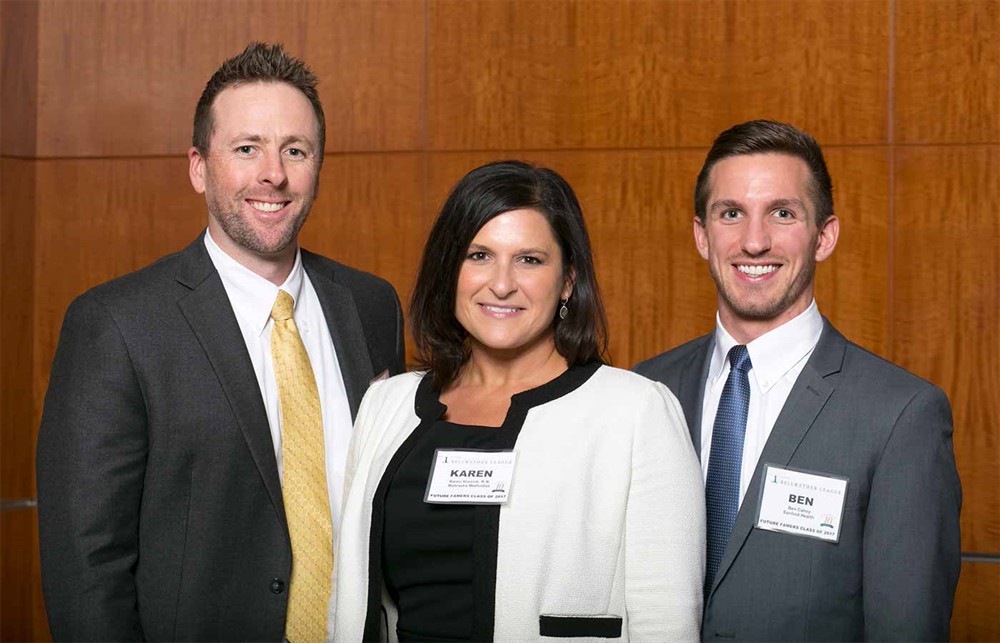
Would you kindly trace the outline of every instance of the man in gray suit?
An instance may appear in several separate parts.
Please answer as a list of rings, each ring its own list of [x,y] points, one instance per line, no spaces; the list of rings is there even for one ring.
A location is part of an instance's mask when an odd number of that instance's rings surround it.
[[[320,640],[325,637],[332,576],[331,528],[339,517],[347,443],[362,396],[373,378],[403,370],[402,314],[396,294],[387,282],[298,248],[297,236],[315,197],[325,142],[325,125],[314,76],[305,65],[276,46],[255,43],[220,67],[206,86],[197,107],[188,167],[193,188],[206,196],[208,229],[187,248],[139,271],[94,288],[76,299],[68,309],[52,369],[37,446],[37,464],[42,580],[50,626],[56,640]]]
[[[961,491],[953,456],[951,409],[940,389],[846,340],[818,311],[813,296],[815,264],[829,257],[838,242],[839,222],[833,214],[832,184],[820,149],[812,137],[787,124],[752,120],[721,133],[709,152],[696,183],[694,233],[697,250],[708,263],[719,296],[716,331],[637,365],[635,371],[666,384],[680,400],[705,474],[709,526],[703,640],[947,640],[955,587],[960,569],[959,519]]]

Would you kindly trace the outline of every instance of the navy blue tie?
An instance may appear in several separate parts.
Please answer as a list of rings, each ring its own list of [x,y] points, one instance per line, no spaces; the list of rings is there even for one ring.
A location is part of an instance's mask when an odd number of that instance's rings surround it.
[[[705,584],[706,598],[711,588],[738,512],[741,466],[750,394],[748,374],[752,366],[746,346],[738,344],[730,350],[728,356],[731,369],[720,398],[718,409],[714,422],[706,484],[707,534],[707,564]]]

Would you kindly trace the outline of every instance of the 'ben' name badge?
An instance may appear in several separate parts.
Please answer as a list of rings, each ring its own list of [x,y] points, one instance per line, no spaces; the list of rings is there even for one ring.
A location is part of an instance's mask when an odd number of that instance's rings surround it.
[[[512,482],[517,453],[511,450],[488,451],[484,450],[455,450],[437,449],[423,500],[428,503],[447,504],[503,504],[507,501]]]
[[[765,464],[756,527],[761,529],[820,539],[838,543],[848,483],[848,478],[813,473]]]

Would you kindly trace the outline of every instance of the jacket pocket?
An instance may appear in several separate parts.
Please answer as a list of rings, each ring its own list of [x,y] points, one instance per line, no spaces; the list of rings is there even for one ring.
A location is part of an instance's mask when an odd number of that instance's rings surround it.
[[[581,637],[620,638],[623,620],[620,616],[607,615],[585,616],[569,616],[541,615],[539,619],[540,635],[551,637]]]

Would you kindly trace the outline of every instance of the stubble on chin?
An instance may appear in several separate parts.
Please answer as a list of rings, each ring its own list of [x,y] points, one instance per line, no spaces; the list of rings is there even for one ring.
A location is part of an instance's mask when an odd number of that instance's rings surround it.
[[[224,204],[215,199],[208,199],[208,208],[211,216],[227,236],[240,246],[256,254],[263,255],[272,255],[280,253],[294,243],[309,214],[312,202],[303,204],[301,210],[292,218],[270,229],[257,229],[247,219],[240,208],[244,200],[240,198],[233,204]]]
[[[799,298],[813,280],[815,272],[815,262],[809,262],[792,283],[776,296],[767,297],[767,285],[756,286],[752,284],[744,286],[726,283],[720,276],[714,265],[710,264],[710,272],[716,286],[718,294],[729,309],[739,318],[750,321],[765,321],[774,319],[790,308]]]

